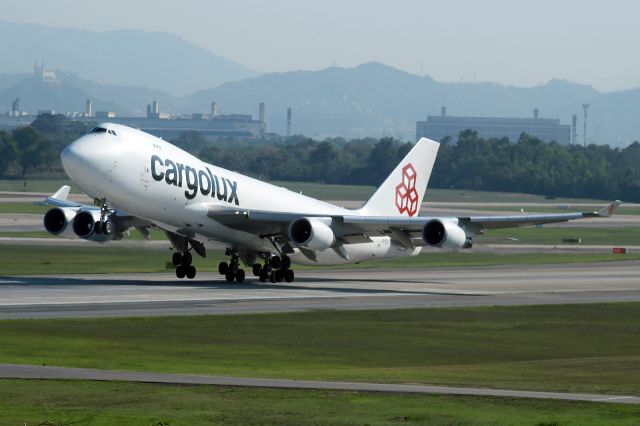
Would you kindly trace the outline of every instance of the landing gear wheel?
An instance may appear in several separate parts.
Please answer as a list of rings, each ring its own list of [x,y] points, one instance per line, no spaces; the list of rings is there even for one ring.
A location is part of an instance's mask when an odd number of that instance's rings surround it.
[[[174,266],[178,266],[182,264],[183,262],[183,258],[181,253],[177,252],[174,252],[172,258],[172,262]]]
[[[186,273],[186,269],[183,265],[179,265],[176,269],[176,274],[177,278],[182,279],[185,277]]]
[[[290,269],[288,269],[284,271],[284,280],[288,283],[289,283],[293,282],[294,278],[294,271]]]
[[[223,261],[219,263],[218,270],[221,275],[226,275],[229,270],[229,266],[228,263]]]
[[[278,256],[272,256],[269,261],[270,266],[274,269],[280,269],[281,265],[281,258]]]
[[[112,235],[114,231],[114,223],[110,220],[108,220],[104,222],[102,226],[103,233],[106,235]]]
[[[186,276],[188,279],[192,279],[195,278],[196,274],[196,270],[194,266],[190,265],[186,267]]]
[[[264,267],[261,271],[259,278],[260,281],[264,283],[265,282],[266,282],[269,277],[269,274],[265,268]]]
[[[275,280],[278,282],[282,282],[284,279],[284,271],[280,270],[275,270],[277,271],[274,271]]]
[[[229,283],[233,282],[235,277],[235,276],[232,271],[228,270],[225,275],[226,281]]]
[[[191,265],[193,258],[192,260],[192,256],[189,252],[185,252],[183,256],[183,259],[182,264],[187,265]]]
[[[258,264],[260,263],[255,263],[252,268],[253,275],[256,276],[260,276],[260,275],[262,271],[262,265]]]
[[[290,268],[291,264],[291,259],[287,256],[283,256],[281,262],[280,269],[284,270],[288,270]]]
[[[244,281],[245,277],[245,271],[242,269],[238,269],[238,270],[235,275],[235,278],[237,283],[241,283]]]
[[[270,282],[272,283],[276,283],[277,281],[276,277],[276,273],[275,272],[277,271],[271,271],[270,276]]]

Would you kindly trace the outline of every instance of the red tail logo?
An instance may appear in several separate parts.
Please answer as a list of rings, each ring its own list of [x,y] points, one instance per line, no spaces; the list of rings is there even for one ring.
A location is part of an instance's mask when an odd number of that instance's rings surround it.
[[[418,193],[416,189],[416,183],[417,173],[411,162],[402,168],[402,182],[396,186],[395,201],[396,206],[400,214],[406,213],[411,217],[417,213],[418,209]]]

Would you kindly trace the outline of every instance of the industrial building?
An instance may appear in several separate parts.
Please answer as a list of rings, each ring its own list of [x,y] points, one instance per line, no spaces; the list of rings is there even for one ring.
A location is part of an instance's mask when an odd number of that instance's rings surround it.
[[[259,103],[259,120],[254,120],[251,114],[232,114],[222,115],[218,114],[218,106],[214,101],[211,105],[211,113],[197,113],[186,115],[171,115],[161,112],[159,103],[155,101],[147,105],[147,117],[119,117],[114,111],[93,111],[93,103],[89,98],[86,102],[85,112],[66,114],[69,118],[76,121],[91,122],[107,121],[136,128],[167,140],[176,139],[182,132],[196,132],[200,134],[206,139],[213,140],[223,138],[263,138],[266,134],[266,103]],[[20,111],[20,102],[17,98],[12,105],[12,109],[5,115],[0,117],[0,130],[7,130],[22,126],[29,125],[37,116]],[[41,111],[37,114],[54,114],[54,111]]]
[[[470,129],[478,132],[478,136],[482,138],[507,138],[513,142],[517,141],[522,133],[535,137],[547,142],[555,141],[561,144],[570,144],[572,131],[571,125],[560,124],[559,119],[540,118],[538,109],[534,109],[533,118],[470,117],[447,116],[446,107],[442,107],[440,116],[429,115],[426,121],[416,121],[416,138],[426,137],[437,141],[441,141],[448,137],[456,141],[461,131]]]

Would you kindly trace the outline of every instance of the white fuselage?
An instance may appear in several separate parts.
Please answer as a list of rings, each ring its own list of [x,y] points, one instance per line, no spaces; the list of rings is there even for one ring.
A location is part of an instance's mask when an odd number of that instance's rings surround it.
[[[107,198],[113,207],[150,221],[162,228],[203,242],[218,241],[233,247],[244,247],[261,252],[273,251],[272,243],[258,235],[229,228],[206,216],[210,209],[234,207],[275,212],[294,212],[302,217],[306,214],[347,215],[358,214],[358,211],[349,210],[206,163],[165,141],[143,132],[122,125],[104,124],[100,126],[116,133],[90,133],[71,143],[62,153],[62,163],[69,177],[85,192],[93,198]],[[316,265],[346,263],[385,258],[402,257],[418,254],[420,249],[409,250],[394,243],[389,237],[371,236],[372,242],[344,245],[348,260],[331,249],[317,252],[317,263],[297,252],[291,256],[293,262]]]

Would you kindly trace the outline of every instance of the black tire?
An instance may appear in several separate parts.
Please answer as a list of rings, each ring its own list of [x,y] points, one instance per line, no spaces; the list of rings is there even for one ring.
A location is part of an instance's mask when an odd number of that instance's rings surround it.
[[[291,259],[287,256],[283,256],[282,259],[280,269],[284,270],[288,270],[290,268],[291,264]]]
[[[264,268],[263,268],[260,274],[259,279],[262,283],[266,282],[269,277],[269,275]]]
[[[219,267],[218,268],[219,274],[224,275],[226,275],[229,270],[229,267],[227,263],[227,262],[223,262],[225,261],[219,263]]]
[[[196,274],[196,270],[194,266],[190,265],[186,267],[186,276],[188,279],[192,279],[195,278]]]
[[[173,265],[176,266],[181,265],[183,260],[182,258],[182,254],[178,252],[174,252],[176,253],[173,253],[172,260]]]
[[[244,282],[245,278],[245,271],[242,269],[238,269],[238,270],[235,275],[235,278],[237,283],[241,283]]]
[[[275,283],[277,282],[275,274],[275,271],[272,271],[270,274],[270,281],[271,283]]]
[[[281,265],[281,258],[278,256],[272,256],[269,261],[270,265],[273,269],[280,269]]]
[[[176,269],[176,277],[180,279],[182,279],[185,277],[186,273],[186,269],[183,265],[179,265]]]
[[[260,276],[260,275],[262,271],[262,265],[258,264],[260,263],[255,263],[252,268],[254,277],[255,276]]]
[[[288,270],[284,271],[284,278],[287,283],[290,283],[294,281],[294,271],[290,269],[286,269]]]
[[[284,279],[284,271],[280,270],[275,270],[274,273],[276,282],[282,282]]]
[[[191,253],[187,252],[186,251],[183,255],[183,261],[182,263],[187,266],[192,264],[192,260],[193,260]]]
[[[235,278],[235,276],[229,269],[225,275],[226,281],[229,283],[233,282]]]

